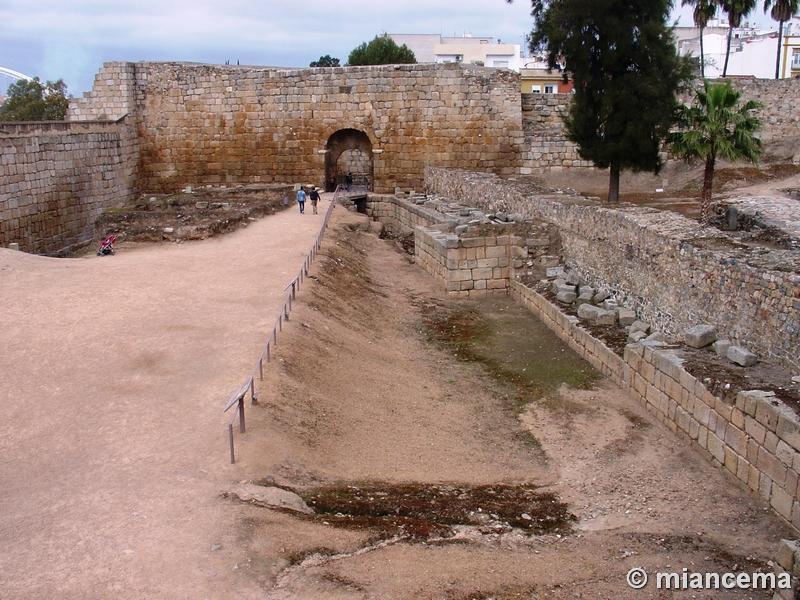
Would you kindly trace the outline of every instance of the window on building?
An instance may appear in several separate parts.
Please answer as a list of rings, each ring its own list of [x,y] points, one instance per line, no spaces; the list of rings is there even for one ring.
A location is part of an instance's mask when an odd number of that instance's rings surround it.
[[[499,68],[508,68],[509,64],[509,61],[493,61],[493,66]]]
[[[545,94],[551,94],[555,93],[555,86],[553,85],[545,85],[544,91],[545,89]]]
[[[796,52],[793,56],[792,64],[792,68],[795,69],[800,69],[800,52]]]
[[[541,93],[541,86],[539,85],[533,85],[532,88],[532,93]]]

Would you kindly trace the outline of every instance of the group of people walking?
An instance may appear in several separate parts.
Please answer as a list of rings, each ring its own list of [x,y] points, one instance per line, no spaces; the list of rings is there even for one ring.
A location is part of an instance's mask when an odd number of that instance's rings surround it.
[[[313,185],[311,190],[307,195],[302,186],[297,192],[297,201],[300,213],[304,215],[305,209],[305,204],[306,200],[310,201],[312,208],[313,214],[317,214],[317,208],[320,197],[319,193],[316,187]]]

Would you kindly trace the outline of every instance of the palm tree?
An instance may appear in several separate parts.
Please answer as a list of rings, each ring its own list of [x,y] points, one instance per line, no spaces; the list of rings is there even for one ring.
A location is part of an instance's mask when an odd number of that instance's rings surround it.
[[[718,5],[718,0],[682,0],[682,6],[690,5],[694,7],[693,14],[694,25],[700,29],[700,42],[701,76],[705,79],[705,74],[704,70],[705,64],[703,35],[705,27],[707,26],[709,20],[715,16]],[[768,2],[773,0],[765,0]],[[799,1],[797,0],[789,0],[792,1]]]
[[[740,26],[742,18],[746,16],[756,7],[758,0],[720,0],[719,5],[728,16],[729,24],[728,39],[726,55],[722,76],[726,78],[730,52],[730,46],[733,29]]]
[[[679,130],[670,134],[671,152],[689,161],[698,157],[706,162],[700,208],[702,226],[708,225],[715,164],[717,157],[730,161],[744,160],[755,163],[763,152],[763,141],[754,134],[761,129],[762,122],[750,113],[762,106],[753,100],[740,105],[741,92],[734,89],[729,81],[713,83],[705,79],[703,89],[695,89],[696,101],[692,107],[681,106],[678,111]]]
[[[778,42],[778,48],[777,53],[775,79],[780,79],[780,61],[782,38],[784,23],[792,18],[800,9],[800,0],[764,0],[764,13],[772,7],[771,16],[774,20],[779,21]]]

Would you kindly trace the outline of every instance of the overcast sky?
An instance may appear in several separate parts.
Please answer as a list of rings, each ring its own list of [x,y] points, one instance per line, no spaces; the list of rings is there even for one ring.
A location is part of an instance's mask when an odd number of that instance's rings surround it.
[[[65,79],[69,93],[77,96],[90,89],[95,75],[105,61],[167,60],[252,65],[303,67],[326,53],[345,62],[351,49],[381,33],[429,33],[460,36],[465,32],[523,45],[523,36],[531,30],[530,1],[516,0],[511,5],[502,0],[396,0],[392,2],[369,0],[214,0],[0,0],[0,66],[45,80]],[[690,13],[684,10],[673,15],[689,26]],[[771,26],[758,9],[758,22]],[[10,80],[0,77],[2,93]]]

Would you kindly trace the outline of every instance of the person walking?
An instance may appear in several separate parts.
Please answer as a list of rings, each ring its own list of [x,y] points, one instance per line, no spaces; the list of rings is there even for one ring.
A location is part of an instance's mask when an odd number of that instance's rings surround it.
[[[316,188],[317,187],[313,187],[309,195],[309,199],[311,203],[312,209],[313,214],[317,214],[317,206],[320,199],[320,196]]]
[[[301,186],[297,193],[297,200],[299,207],[300,214],[304,214],[304,210],[306,198],[307,197],[305,192]]]

